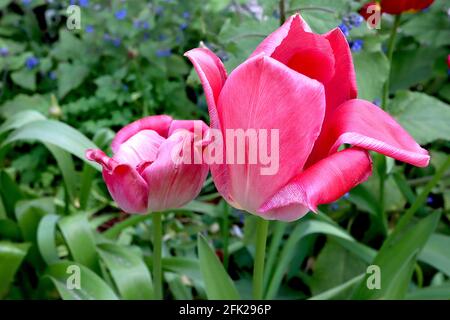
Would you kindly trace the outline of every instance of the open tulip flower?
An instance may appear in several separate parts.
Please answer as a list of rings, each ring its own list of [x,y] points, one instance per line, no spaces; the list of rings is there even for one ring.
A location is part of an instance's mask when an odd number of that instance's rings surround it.
[[[318,205],[335,201],[355,186],[366,180],[372,173],[371,159],[367,150],[372,150],[413,165],[423,167],[429,164],[429,156],[393,118],[377,106],[367,101],[357,99],[357,90],[354,67],[350,50],[346,38],[338,28],[322,35],[314,33],[298,13],[291,17],[278,29],[263,40],[250,57],[233,71],[229,76],[219,58],[206,48],[193,49],[185,54],[192,62],[201,80],[207,100],[212,128],[217,129],[224,133],[229,129],[242,129],[259,128],[279,130],[279,168],[275,175],[262,175],[260,170],[263,164],[224,164],[211,163],[210,167],[217,189],[231,205],[267,219],[291,221],[300,218],[310,210],[316,211]],[[340,150],[345,143],[353,147]]]
[[[196,197],[200,191],[208,173],[208,166],[204,164],[186,164],[190,161],[174,161],[173,153],[187,145],[194,145],[194,129],[196,125],[204,130],[208,128],[201,120],[173,120],[170,116],[162,115],[160,116],[150,116],[134,122],[121,129],[112,141],[112,148],[114,155],[111,159],[101,150],[87,150],[86,157],[90,160],[101,164],[103,168],[103,177],[110,193],[121,209],[128,213],[146,213],[150,211],[160,211],[179,207],[187,203]],[[202,152],[197,148],[193,148],[193,152]]]

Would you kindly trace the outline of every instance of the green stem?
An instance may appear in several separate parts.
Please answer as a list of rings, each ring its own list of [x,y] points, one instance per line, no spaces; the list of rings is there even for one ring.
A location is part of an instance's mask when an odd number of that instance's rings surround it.
[[[306,7],[300,7],[293,9],[288,10],[287,13],[290,14],[303,11],[309,11],[307,10],[314,11],[319,11],[334,14],[336,14],[336,11],[332,9],[326,7],[314,6],[308,6]]]
[[[229,269],[228,268],[229,260],[229,252],[228,248],[229,244],[229,220],[230,206],[225,202],[227,201],[223,201],[223,222],[222,226],[223,246],[223,262],[225,270]]]
[[[259,300],[263,299],[263,290],[264,270],[265,254],[266,248],[266,244],[268,229],[268,221],[259,217],[257,223],[256,245],[256,249],[254,263],[253,286],[253,297],[255,300]]]
[[[153,219],[153,231],[154,235],[153,244],[153,257],[152,261],[153,269],[154,294],[154,298],[157,300],[161,300],[163,298],[162,289],[162,266],[161,262],[162,252],[162,214],[159,212],[155,212],[151,214]]]
[[[284,23],[286,19],[285,0],[279,0],[279,3],[280,25],[284,24]]]
[[[391,31],[390,37],[389,39],[387,56],[389,63],[389,69],[388,76],[383,89],[382,105],[382,109],[386,109],[389,96],[391,70],[392,68],[392,62],[393,54],[395,47],[395,42],[397,34],[398,29],[400,25],[401,17],[401,15],[396,15],[393,27]]]

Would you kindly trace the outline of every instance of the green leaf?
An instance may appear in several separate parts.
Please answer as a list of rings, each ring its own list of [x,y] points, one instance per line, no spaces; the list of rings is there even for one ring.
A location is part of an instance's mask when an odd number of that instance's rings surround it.
[[[26,69],[21,69],[23,70],[16,71],[11,74],[11,78],[15,84],[19,85],[21,87],[32,91],[36,90],[36,73],[33,71]]]
[[[442,234],[436,233],[432,234],[419,256],[420,260],[432,266],[441,271],[450,277],[450,237]]]
[[[198,236],[198,251],[200,263],[200,270],[202,274],[205,286],[206,293],[209,300],[229,300],[240,299],[239,294],[233,282],[225,270],[222,264],[211,247],[210,247],[205,238],[201,235]]]
[[[58,67],[57,73],[58,85],[58,95],[61,99],[72,90],[80,86],[89,73],[89,69],[82,64],[77,64],[61,63]]]
[[[37,232],[37,244],[41,255],[45,262],[49,265],[59,261],[59,258],[56,243],[56,231],[57,223],[60,217],[54,214],[48,214],[42,218],[39,224]]]
[[[368,52],[362,51],[362,52],[355,54],[353,58],[355,67],[358,89],[358,98],[373,101],[377,99],[381,99],[383,86],[387,78],[389,70],[389,64],[385,55],[380,52]]]
[[[203,281],[198,261],[193,259],[181,257],[166,257],[162,259],[162,265],[163,269],[181,275],[187,276],[194,281],[198,282],[199,284],[203,285]]]
[[[321,251],[315,263],[313,276],[311,280],[310,287],[314,295],[324,292],[348,281],[366,270],[366,263],[349,251],[341,246],[336,242],[332,240],[329,240]]]
[[[193,298],[191,290],[187,285],[183,283],[183,279],[180,275],[172,273],[167,273],[165,276],[167,282],[169,286],[171,292],[176,300],[192,300]]]
[[[1,134],[8,131],[19,128],[31,122],[32,122],[40,120],[44,120],[46,119],[44,115],[43,115],[39,112],[32,110],[25,110],[12,115],[6,119],[6,120],[0,127],[0,134]]]
[[[450,106],[435,98],[422,93],[403,91],[398,93],[388,106],[388,110],[397,120],[415,139],[420,144],[426,144],[434,141],[438,139],[450,140],[450,134]]]
[[[401,29],[404,34],[412,36],[421,43],[431,47],[436,47],[448,45],[450,44],[450,23],[446,11],[448,8],[446,0],[437,0],[435,4],[430,7],[430,11],[415,14],[413,19],[411,19],[402,25]],[[442,9],[438,9],[440,4]],[[441,1],[441,4],[436,3]]]
[[[360,283],[364,276],[364,274],[361,274],[339,285],[319,294],[312,297],[308,300],[329,300],[338,298],[344,296],[358,284]]]
[[[0,241],[0,298],[3,298],[8,292],[10,286],[14,279],[14,277],[23,260],[27,253],[30,246],[28,243],[15,243]]]
[[[113,244],[102,244],[98,246],[100,257],[106,265],[122,298],[129,300],[145,300],[153,298],[153,287],[150,273],[141,256],[128,248]]]
[[[5,102],[0,108],[0,113],[3,117],[7,118],[12,117],[21,112],[27,110],[32,110],[47,114],[49,108],[51,104],[50,99],[41,95],[37,94],[30,96],[22,94],[18,94],[11,100]],[[18,119],[20,117],[17,115]]]
[[[313,234],[323,234],[332,235],[353,242],[354,240],[350,235],[343,230],[335,226],[325,222],[310,220],[299,221],[299,223],[291,233],[291,235],[284,245],[277,262],[275,271],[271,279],[270,279],[266,294],[266,299],[274,299],[282,282],[283,276],[287,271],[290,263],[295,253],[296,245],[298,241],[307,236]]]
[[[366,285],[368,274],[363,280],[359,286],[353,297],[357,299],[403,299],[410,282],[416,257],[429,238],[436,227],[440,217],[440,213],[436,212],[418,222],[417,224],[411,227],[393,238],[388,238],[376,256],[372,264],[379,266],[381,273],[381,289],[377,290],[369,290]]]
[[[62,261],[52,265],[47,268],[45,276],[50,278],[58,291],[62,299],[67,300],[118,300],[118,298],[114,292],[105,282],[105,281],[96,274],[84,266],[75,262],[67,261]],[[75,277],[79,275],[80,284],[80,288],[69,289],[67,284],[72,284],[71,277]]]
[[[74,164],[72,157],[69,153],[65,151],[60,148],[48,143],[43,144],[47,147],[55,159],[62,174],[66,189],[68,193],[69,199],[72,203],[75,199],[76,195],[77,183],[78,180]]]
[[[406,299],[411,300],[450,300],[450,282],[445,283],[445,284],[437,286],[433,286],[415,290],[411,292],[406,295]]]
[[[3,143],[2,147],[12,142],[26,140],[36,140],[45,143],[50,143],[74,155],[92,166],[98,170],[102,168],[97,164],[87,160],[85,157],[85,151],[90,148],[98,149],[96,145],[81,133],[75,129],[61,122],[53,120],[42,120],[29,123],[13,131]]]
[[[78,262],[89,268],[95,272],[99,273],[100,267],[99,269],[98,256],[94,236],[89,223],[85,214],[81,213],[74,215],[65,217],[59,220],[58,224],[74,261]]]

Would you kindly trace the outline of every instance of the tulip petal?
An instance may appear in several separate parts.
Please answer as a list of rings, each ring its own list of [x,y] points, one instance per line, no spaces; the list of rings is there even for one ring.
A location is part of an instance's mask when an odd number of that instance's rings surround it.
[[[350,48],[344,35],[340,29],[336,28],[323,36],[330,42],[335,61],[335,72],[330,81],[325,84],[325,89],[327,101],[327,115],[333,110],[346,101],[357,97],[357,88],[356,77]]]
[[[333,52],[329,42],[326,38],[320,35],[312,33],[309,28],[305,31],[305,23],[299,14],[293,16],[281,27],[267,38],[256,50],[252,55],[263,53],[279,61],[294,70],[313,79],[315,79],[323,83],[327,82],[333,77],[335,65]]]
[[[207,48],[196,48],[185,53],[185,55],[192,63],[201,81],[207,101],[211,125],[212,128],[220,128],[220,123],[218,122],[217,105],[218,97],[227,78],[226,70],[221,61],[214,53]]]
[[[209,128],[202,120],[174,120],[170,126],[168,134],[168,136],[172,135],[176,130],[183,129],[187,130],[193,133],[204,134],[202,135],[206,134],[206,133]]]
[[[150,211],[157,211],[180,207],[194,199],[200,192],[208,172],[208,164],[195,164],[193,159],[201,157],[201,149],[194,147],[194,134],[186,130],[178,130],[166,140],[162,143],[156,160],[142,171],[142,175],[147,183],[150,189],[148,201]],[[187,152],[191,154],[182,154]],[[181,154],[181,158],[177,157]]]
[[[255,51],[251,54],[250,58],[254,57],[262,53],[268,56],[272,55],[277,47],[283,42],[288,35],[291,30],[306,32],[311,32],[309,25],[304,21],[300,14],[296,14],[291,16],[284,24],[275,31],[265,38],[258,46]]]
[[[317,211],[317,206],[335,201],[357,185],[363,182],[370,176],[372,171],[371,160],[367,151],[357,148],[350,148],[333,154],[310,167],[300,174],[277,192],[274,196],[260,207],[260,211],[264,213],[285,207],[290,208],[296,204],[304,205],[313,211]]]
[[[218,108],[221,122],[226,131],[224,137],[228,132],[236,134],[240,131],[248,133],[247,128],[259,135],[261,145],[261,133],[266,132],[268,138],[265,146],[269,150],[273,149],[271,166],[276,161],[276,172],[262,174],[262,169],[270,166],[261,162],[261,154],[254,164],[247,160],[245,164],[237,164],[237,153],[244,153],[245,159],[250,159],[255,146],[251,141],[241,145],[237,144],[238,151],[230,149],[228,140],[226,144],[229,152],[234,158],[221,167],[227,167],[229,176],[229,194],[223,194],[220,190],[219,182],[215,180],[216,185],[221,193],[234,204],[251,212],[255,212],[266,199],[302,170],[304,164],[320,131],[325,111],[325,98],[322,84],[290,69],[276,60],[266,56],[261,55],[248,60],[233,71],[229,77],[220,95]],[[271,135],[278,132],[279,136],[279,144],[272,140]],[[258,153],[263,153],[260,146]],[[275,152],[280,153],[277,158]]]
[[[227,78],[226,70],[219,58],[207,48],[196,48],[185,53],[185,55],[192,62],[197,73],[201,81],[204,91],[208,107],[211,128],[220,130],[221,126],[217,108],[217,104],[220,93]],[[211,174],[216,182],[216,186],[219,192],[224,195],[229,194],[227,180],[228,182],[228,174],[226,166],[221,166],[214,164],[210,165]]]
[[[170,124],[172,123],[172,117],[165,115],[159,115],[157,116],[149,116],[133,122],[123,128],[117,133],[112,142],[111,147],[114,153],[117,153],[121,144],[125,143],[125,142],[140,131],[145,130],[151,130],[156,131],[159,135],[163,137],[167,137]]]
[[[136,167],[140,164],[144,162],[153,162],[156,158],[159,148],[161,144],[165,139],[159,135],[156,131],[150,130],[142,130],[136,134],[131,137],[123,143],[119,145],[117,152],[112,158],[119,163],[124,163],[128,164],[133,167]]]
[[[334,153],[342,144],[349,144],[362,148],[375,151],[398,160],[420,167],[424,167],[428,165],[430,158],[428,152],[419,146],[411,136],[387,113],[370,102],[358,99],[354,99],[346,102],[336,109],[329,122],[327,122],[324,128],[324,133],[325,139],[321,140],[319,148],[325,152]]]
[[[122,210],[128,213],[147,213],[148,189],[147,183],[145,181],[134,168],[126,164],[119,164],[110,172],[106,170],[103,170],[103,178],[112,197]]]

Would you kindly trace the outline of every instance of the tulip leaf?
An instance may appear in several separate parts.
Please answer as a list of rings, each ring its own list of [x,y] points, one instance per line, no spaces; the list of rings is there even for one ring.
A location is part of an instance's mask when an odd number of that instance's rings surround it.
[[[37,111],[33,110],[25,110],[12,115],[6,119],[6,120],[0,127],[0,134],[1,134],[10,130],[16,129],[21,127],[29,123],[40,120],[45,120],[46,118],[43,114]]]
[[[406,295],[406,299],[411,300],[450,300],[450,281],[441,285],[428,287],[415,290],[411,292]]]
[[[59,220],[58,225],[65,240],[73,260],[84,265],[85,266],[96,272],[100,271],[99,267],[98,256],[94,236],[87,218],[86,214],[81,213],[76,215],[66,216]]]
[[[153,298],[153,287],[150,273],[141,256],[128,248],[113,244],[102,244],[98,246],[99,250],[99,255],[107,267],[122,298],[129,300],[147,300]]]
[[[240,299],[239,294],[232,280],[225,270],[222,264],[211,247],[210,247],[205,238],[201,235],[198,236],[198,250],[200,265],[200,270],[204,281],[206,293],[209,300],[231,300]]]
[[[277,261],[277,266],[271,278],[268,283],[269,283],[266,293],[266,299],[271,299],[275,298],[282,281],[284,275],[287,271],[290,263],[295,254],[296,245],[298,241],[307,236],[313,234],[325,234],[334,236],[351,242],[355,241],[348,233],[338,227],[326,222],[310,220],[302,220],[298,224],[291,233],[291,235],[286,242]]]
[[[343,247],[331,239],[329,239],[324,247],[320,252],[315,263],[313,276],[310,285],[311,290],[314,295],[321,293],[348,281],[361,273],[365,272],[367,264],[353,253]],[[341,298],[346,298],[345,296]]]
[[[70,153],[99,170],[101,169],[99,165],[89,161],[85,157],[85,150],[91,148],[97,148],[97,146],[80,132],[66,124],[53,120],[42,120],[29,123],[13,131],[3,143],[3,146],[16,141],[29,140],[36,140],[43,143],[50,143]]]
[[[396,97],[392,100],[388,107],[389,111],[396,119],[415,139],[420,144],[426,144],[439,139],[450,140],[450,134],[450,106],[447,104],[435,98],[422,93],[414,92],[402,91],[397,93]]]
[[[47,269],[44,277],[48,277],[52,281],[59,293],[62,299],[67,300],[118,300],[117,296],[111,288],[107,285],[103,279],[86,267],[80,264],[66,260],[51,265]]]
[[[416,224],[400,234],[393,233],[387,240],[376,256],[372,264],[378,266],[380,271],[381,280],[380,284],[381,288],[377,290],[370,290],[367,286],[367,278],[372,274],[367,274],[361,282],[353,297],[357,299],[403,299],[410,282],[416,258],[436,227],[440,217],[440,213],[436,212],[421,220]]]
[[[10,286],[13,281],[15,275],[27,253],[30,246],[30,244],[26,243],[15,243],[3,241],[0,241],[0,299],[4,297],[8,292]]]
[[[59,258],[56,245],[56,231],[57,223],[60,217],[60,216],[53,214],[48,214],[42,218],[39,224],[37,231],[37,244],[41,255],[45,262],[49,265],[58,261],[59,261]]]
[[[432,234],[419,256],[420,260],[432,266],[446,274],[448,276],[450,276],[450,237],[442,234],[435,233]]]

